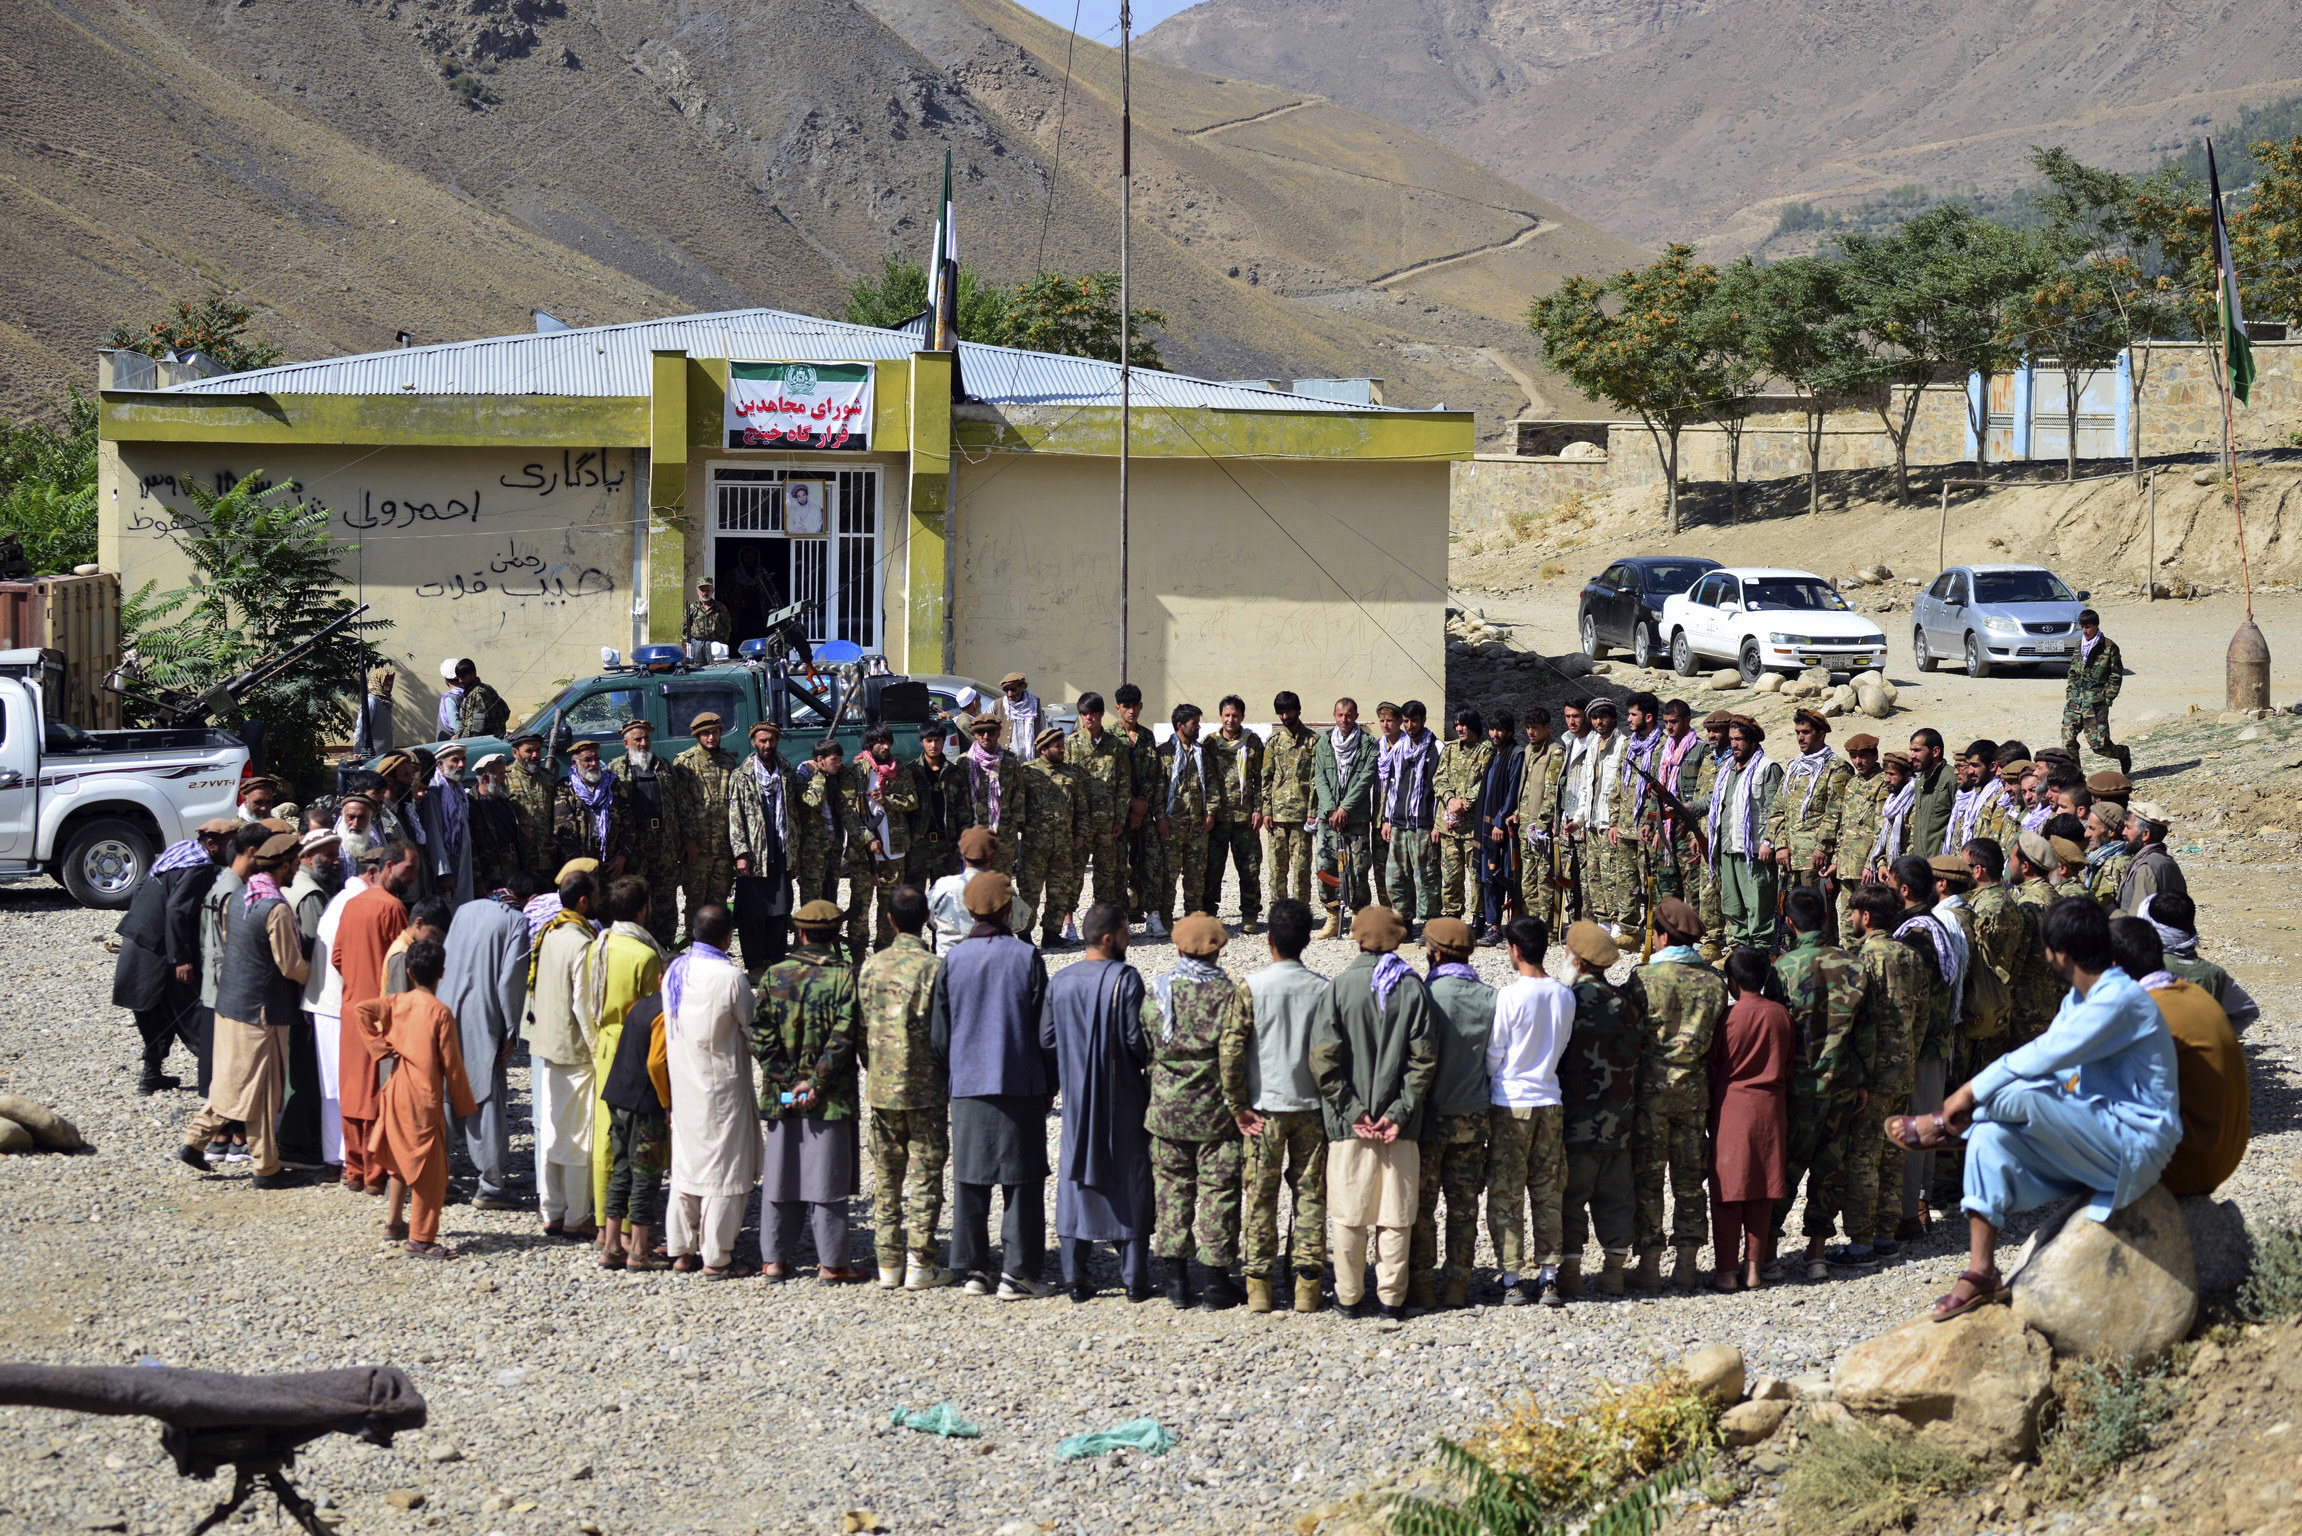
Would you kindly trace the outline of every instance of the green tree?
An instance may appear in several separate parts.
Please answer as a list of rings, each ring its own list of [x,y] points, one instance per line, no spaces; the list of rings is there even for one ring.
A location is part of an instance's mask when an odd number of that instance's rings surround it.
[[[64,401],[59,422],[0,423],[0,536],[16,537],[35,573],[65,573],[78,564],[97,559],[96,515],[97,403],[73,390]]]
[[[850,287],[842,317],[850,323],[885,328],[900,327],[928,309],[928,279],[921,261],[885,256],[880,274],[860,276]],[[985,282],[974,268],[962,265],[957,273],[957,326],[959,338],[973,342],[996,344],[1003,342],[1008,331],[1010,296],[1006,289]]]
[[[1624,271],[1602,282],[1578,274],[1530,304],[1526,324],[1542,343],[1546,361],[1583,393],[1638,416],[1649,431],[1666,477],[1668,528],[1674,536],[1679,530],[1678,455],[1680,432],[1731,394],[1731,380],[1722,373],[1698,319],[1719,278],[1714,267],[1697,263],[1691,246],[1672,244],[1658,261],[1643,269]]]
[[[1117,362],[1119,358],[1119,280],[1117,272],[1094,272],[1075,278],[1044,270],[1013,291],[1005,344],[1024,349]],[[1167,317],[1159,309],[1133,308],[1129,361],[1136,367],[1162,370],[1166,367],[1147,331],[1167,325]]]
[[[1754,392],[1763,369],[1756,355],[1755,325],[1759,269],[1748,255],[1721,272],[1714,287],[1696,314],[1696,325],[1709,367],[1718,377],[1720,390],[1707,415],[1719,424],[1727,440],[1729,465],[1729,512],[1731,521],[1740,521],[1739,476],[1740,452],[1754,402]]]
[[[1793,388],[1804,405],[1804,443],[1808,456],[1809,513],[1820,511],[1819,455],[1828,411],[1860,386],[1864,353],[1849,324],[1836,262],[1802,256],[1743,273],[1744,262],[1728,269],[1721,282],[1747,288],[1748,349],[1758,369]]]
[[[229,374],[267,367],[282,357],[282,348],[253,340],[246,334],[254,316],[250,308],[225,297],[212,297],[197,304],[181,300],[170,313],[138,332],[125,324],[115,325],[101,344],[157,357],[196,351],[218,363]]]
[[[192,584],[155,596],[149,583],[135,594],[123,616],[142,680],[161,689],[198,694],[303,641],[356,606],[343,592],[342,547],[328,536],[329,513],[323,505],[303,503],[293,482],[264,489],[260,472],[219,493],[182,479],[191,506],[178,512],[167,536],[191,564]],[[242,699],[238,714],[266,722],[267,765],[291,784],[310,783],[320,763],[322,744],[348,730],[370,634],[388,625],[372,619],[336,632],[303,660]]]
[[[2302,323],[2302,135],[2285,142],[2263,141],[2252,146],[2258,175],[2231,228],[2232,258],[2241,278],[2244,305],[2250,318]]]

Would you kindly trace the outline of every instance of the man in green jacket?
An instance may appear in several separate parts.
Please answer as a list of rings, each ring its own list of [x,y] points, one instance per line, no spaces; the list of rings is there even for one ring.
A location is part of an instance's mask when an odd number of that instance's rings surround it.
[[[1327,897],[1327,921],[1317,938],[1340,937],[1343,913],[1359,911],[1369,905],[1368,882],[1373,860],[1372,832],[1376,808],[1379,747],[1372,735],[1359,727],[1357,702],[1343,697],[1333,707],[1334,729],[1320,736],[1315,746],[1313,782],[1315,811],[1321,824],[1320,874],[1336,880]]]
[[[1418,1207],[1410,1247],[1409,1306],[1428,1310],[1441,1305],[1451,1309],[1467,1306],[1476,1242],[1479,1202],[1485,1186],[1489,1093],[1487,1051],[1494,1021],[1496,994],[1468,963],[1475,941],[1469,925],[1460,918],[1441,917],[1425,925],[1426,985],[1433,1003],[1437,1062],[1419,1154]],[[1444,1272],[1440,1273],[1437,1216],[1442,1193],[1448,1206]]]
[[[2081,733],[2096,754],[2117,759],[2122,774],[2131,774],[2131,750],[2111,740],[2108,715],[2122,685],[2123,671],[2122,658],[2117,643],[2101,633],[2099,614],[2089,607],[2078,614],[2079,651],[2068,666],[2066,701],[2062,724],[2064,750],[2076,761]]]
[[[1958,789],[1954,767],[1949,764],[1940,732],[1931,727],[1920,727],[1909,739],[1909,767],[1917,789],[1908,814],[1905,852],[1928,858],[1944,850]]]
[[[1372,1237],[1382,1316],[1402,1321],[1407,1297],[1409,1244],[1416,1211],[1423,1112],[1437,1069],[1435,1010],[1422,981],[1395,952],[1405,937],[1405,921],[1389,908],[1364,907],[1353,916],[1352,936],[1362,952],[1332,982],[1313,1022],[1310,1057],[1328,1137],[1327,1179],[1337,1305],[1352,1317],[1365,1317],[1365,1271]]]
[[[1226,1310],[1244,1299],[1230,1277],[1240,1234],[1243,1155],[1241,1119],[1248,1111],[1246,1060],[1250,1022],[1240,1007],[1236,987],[1218,964],[1227,936],[1222,924],[1203,912],[1179,917],[1173,932],[1178,964],[1153,983],[1151,1003],[1159,1016],[1150,1035],[1149,1101],[1143,1125],[1149,1137],[1156,1216],[1154,1247],[1165,1266],[1166,1294],[1174,1307],[1189,1308],[1196,1298],[1188,1267],[1194,1254],[1200,1266],[1207,1309]]]
[[[1704,924],[1695,908],[1679,896],[1666,896],[1657,902],[1650,921],[1656,944],[1651,961],[1635,972],[1647,1004],[1632,1162],[1637,1195],[1635,1244],[1640,1257],[1637,1285],[1649,1293],[1662,1290],[1661,1255],[1665,1243],[1664,1196],[1666,1172],[1674,1206],[1667,1235],[1676,1252],[1672,1283],[1686,1291],[1695,1287],[1699,1252],[1706,1239],[1707,1122],[1710,1109],[1707,1063],[1712,1041],[1729,1005],[1724,978],[1702,961],[1698,948]]]
[[[1876,1045],[1876,1025],[1869,1005],[1867,972],[1859,960],[1825,940],[1831,909],[1818,889],[1804,885],[1785,894],[1784,911],[1792,942],[1773,967],[1793,1022],[1796,1045],[1789,1088],[1785,1180],[1792,1197],[1777,1203],[1778,1233],[1803,1179],[1809,1182],[1803,1229],[1809,1241],[1804,1278],[1818,1281],[1829,1277],[1823,1249],[1836,1228],[1837,1203],[1828,1193],[1842,1181],[1842,1165],[1851,1152],[1860,1113],[1867,1104]]]
[[[1601,924],[1585,919],[1570,926],[1564,942],[1575,963],[1573,1032],[1558,1066],[1567,1172],[1562,1223],[1563,1253],[1557,1276],[1559,1294],[1566,1299],[1582,1297],[1581,1254],[1594,1226],[1605,1257],[1604,1275],[1596,1282],[1602,1295],[1622,1296],[1625,1266],[1635,1242],[1635,1198],[1632,1168],[1632,1141],[1644,1037],[1645,997],[1636,972],[1619,987],[1608,982],[1605,971],[1619,959],[1619,947]]]

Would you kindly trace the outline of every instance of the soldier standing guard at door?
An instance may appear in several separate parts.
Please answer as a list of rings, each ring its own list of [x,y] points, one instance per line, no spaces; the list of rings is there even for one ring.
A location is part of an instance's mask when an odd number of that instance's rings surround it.
[[[682,638],[684,643],[710,642],[733,643],[735,622],[732,610],[716,599],[714,579],[707,574],[696,582],[696,600],[687,606],[682,627]]]
[[[622,787],[630,813],[625,873],[645,878],[651,895],[647,928],[665,949],[672,948],[680,927],[675,892],[680,888],[682,867],[702,850],[686,829],[673,766],[652,750],[652,724],[635,718],[622,727],[625,756],[615,763],[612,774]]]

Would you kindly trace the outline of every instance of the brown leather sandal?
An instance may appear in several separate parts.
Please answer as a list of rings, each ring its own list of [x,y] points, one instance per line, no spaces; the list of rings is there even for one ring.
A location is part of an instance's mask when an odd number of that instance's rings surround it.
[[[626,1254],[619,1249],[606,1249],[601,1252],[597,1262],[603,1270],[623,1270],[626,1266]]]
[[[1930,1318],[1936,1322],[1943,1322],[2005,1299],[2006,1295],[2000,1276],[1995,1272],[1979,1272],[1970,1269],[1962,1272],[1954,1283],[1953,1289],[1937,1299],[1930,1309]],[[1956,1297],[1956,1288],[1960,1283],[1974,1287],[1974,1294],[1962,1301]]]

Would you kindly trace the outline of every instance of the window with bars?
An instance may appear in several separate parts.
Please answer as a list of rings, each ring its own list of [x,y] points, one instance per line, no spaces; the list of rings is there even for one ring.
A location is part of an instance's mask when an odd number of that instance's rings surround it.
[[[764,540],[778,545],[768,563],[789,573],[790,600],[808,603],[810,640],[845,639],[871,651],[880,648],[882,579],[879,545],[879,472],[876,468],[826,469],[797,465],[774,467],[743,465],[714,467],[715,536],[722,541]],[[792,535],[786,528],[784,486],[793,479],[825,482],[832,501],[822,535]]]

